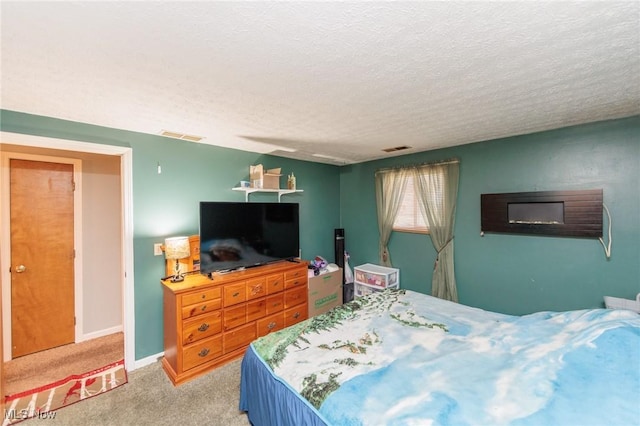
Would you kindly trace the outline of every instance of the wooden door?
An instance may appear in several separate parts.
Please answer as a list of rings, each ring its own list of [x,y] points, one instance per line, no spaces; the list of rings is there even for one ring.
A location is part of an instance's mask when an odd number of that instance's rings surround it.
[[[12,358],[75,342],[74,285],[74,198],[73,165],[39,161],[10,159],[11,292],[11,326]]]
[[[5,373],[3,351],[3,330],[2,299],[2,274],[0,274],[0,411],[6,418],[5,403]]]

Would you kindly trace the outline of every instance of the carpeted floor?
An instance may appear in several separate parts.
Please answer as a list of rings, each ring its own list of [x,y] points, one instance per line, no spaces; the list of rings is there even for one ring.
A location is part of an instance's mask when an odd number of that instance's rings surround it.
[[[115,333],[110,335],[75,344],[66,345],[14,359],[4,364],[5,384],[5,394],[9,395],[46,385],[75,374],[81,374],[96,369],[124,358],[124,333]]]
[[[129,372],[128,383],[107,393],[58,410],[54,419],[30,419],[28,424],[37,424],[44,421],[46,425],[84,426],[89,425],[97,426],[146,425],[200,425],[245,426],[249,424],[246,414],[239,412],[240,360],[236,360],[198,378],[174,388],[162,368],[160,362]]]

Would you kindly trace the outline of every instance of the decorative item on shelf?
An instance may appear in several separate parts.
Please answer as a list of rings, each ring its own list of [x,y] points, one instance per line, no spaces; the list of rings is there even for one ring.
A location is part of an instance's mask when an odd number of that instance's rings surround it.
[[[190,256],[190,247],[189,238],[185,236],[175,237],[165,239],[165,256],[167,260],[176,260],[173,278],[170,280],[173,282],[180,282],[184,280],[184,274],[180,268],[179,260]]]
[[[287,189],[291,190],[295,190],[296,188],[296,178],[292,171],[291,175],[288,175],[287,184]]]
[[[281,168],[277,168],[265,170],[262,164],[254,166],[250,166],[250,182],[251,188],[262,189],[280,189],[280,184]]]

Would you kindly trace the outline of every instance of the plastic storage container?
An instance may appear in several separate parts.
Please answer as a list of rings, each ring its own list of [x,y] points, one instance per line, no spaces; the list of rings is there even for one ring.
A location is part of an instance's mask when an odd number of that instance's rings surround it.
[[[611,309],[625,309],[634,311],[640,314],[640,293],[638,293],[635,300],[614,297],[608,296],[604,296],[604,301],[606,308]]]
[[[375,287],[357,283],[354,283],[354,297],[360,297],[365,296],[371,294],[375,292],[379,292],[385,290],[385,288],[384,288]],[[387,287],[386,288],[399,288],[397,287],[399,286],[396,285]]]
[[[381,266],[368,263],[354,267],[354,283],[383,289],[393,287],[398,287],[400,283],[399,270],[400,269]]]

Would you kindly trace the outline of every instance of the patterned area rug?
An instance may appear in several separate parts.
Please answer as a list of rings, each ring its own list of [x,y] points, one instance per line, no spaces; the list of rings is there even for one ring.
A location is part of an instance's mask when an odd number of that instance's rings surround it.
[[[7,396],[5,400],[5,411],[2,426],[16,423],[33,417],[44,418],[54,418],[58,409],[80,401],[109,391],[127,383],[127,375],[124,365],[124,359],[80,375],[73,375],[45,386]]]

